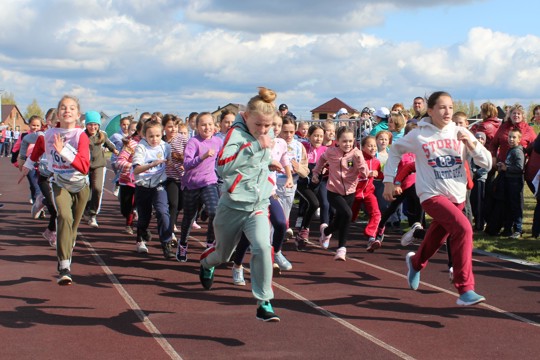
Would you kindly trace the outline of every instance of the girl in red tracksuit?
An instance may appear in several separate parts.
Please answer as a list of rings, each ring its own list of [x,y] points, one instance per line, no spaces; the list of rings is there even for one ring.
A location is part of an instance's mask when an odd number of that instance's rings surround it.
[[[374,179],[383,180],[383,175],[380,162],[376,157],[377,151],[377,144],[374,136],[368,136],[362,139],[361,145],[363,155],[368,167],[368,177],[363,179],[359,179],[356,189],[355,198],[352,207],[352,221],[356,220],[362,204],[364,204],[365,210],[369,215],[369,220],[367,225],[364,230],[364,234],[368,237],[367,251],[372,252],[377,248],[375,238],[377,227],[381,219],[381,215],[375,193],[375,187],[373,183]]]
[[[346,243],[352,216],[351,206],[355,198],[355,193],[358,180],[367,178],[368,174],[368,167],[361,150],[354,146],[354,130],[344,126],[339,128],[337,135],[337,142],[338,146],[329,148],[321,156],[318,160],[313,172],[312,182],[316,184],[319,183],[319,177],[323,168],[328,164],[329,170],[329,177],[327,186],[329,203],[335,209],[336,214],[330,225],[321,232],[320,243],[323,248],[327,248],[333,231],[338,229],[338,239],[339,243],[334,260],[346,261]]]

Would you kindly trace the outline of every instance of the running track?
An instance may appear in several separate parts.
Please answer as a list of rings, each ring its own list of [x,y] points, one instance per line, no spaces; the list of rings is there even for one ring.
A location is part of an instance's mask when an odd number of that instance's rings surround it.
[[[194,231],[190,240],[189,262],[164,261],[158,242],[151,242],[149,256],[140,256],[134,252],[134,238],[120,233],[124,226],[116,198],[106,190],[97,230],[82,224],[74,253],[72,269],[74,285],[60,288],[56,283],[56,253],[41,236],[46,224],[45,220],[32,220],[29,215],[28,188],[26,181],[17,186],[19,173],[2,157],[0,163],[0,201],[6,205],[0,211],[0,335],[3,345],[1,359],[103,359],[410,359],[537,359],[540,353],[540,270],[475,253],[474,267],[478,292],[487,298],[487,304],[465,308],[455,305],[457,293],[447,280],[446,255],[442,250],[422,273],[422,282],[418,291],[409,290],[405,278],[405,249],[400,246],[397,237],[386,237],[383,248],[372,255],[365,251],[365,239],[360,234],[360,225],[355,224],[352,232],[347,262],[333,262],[334,241],[328,251],[313,246],[305,253],[296,252],[292,243],[285,243],[284,252],[295,268],[274,280],[275,299],[272,303],[281,323],[263,323],[255,319],[255,304],[249,286],[239,287],[232,285],[230,265],[216,269],[214,287],[209,291],[203,290],[198,281],[198,256],[203,250],[203,231]],[[310,239],[315,243],[318,232],[314,230]]]

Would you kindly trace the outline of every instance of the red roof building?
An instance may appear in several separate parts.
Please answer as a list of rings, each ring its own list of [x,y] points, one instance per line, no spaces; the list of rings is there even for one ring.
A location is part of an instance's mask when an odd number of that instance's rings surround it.
[[[350,106],[337,98],[333,98],[325,103],[311,110],[313,120],[319,120],[332,119],[337,112],[344,107],[347,110],[351,117],[353,116],[358,117],[360,114],[358,110]]]

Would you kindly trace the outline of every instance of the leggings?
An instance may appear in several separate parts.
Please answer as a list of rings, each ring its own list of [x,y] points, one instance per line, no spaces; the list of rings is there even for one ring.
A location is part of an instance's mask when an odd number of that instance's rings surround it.
[[[217,205],[219,199],[218,184],[212,184],[201,188],[192,190],[184,189],[183,192],[183,202],[184,214],[181,227],[181,236],[180,243],[184,246],[186,246],[191,227],[197,217],[200,200],[202,200],[208,214],[207,244],[213,243],[215,239],[213,221],[215,216]]]
[[[310,224],[314,214],[319,206],[319,202],[318,198],[316,194],[316,188],[314,189],[308,185],[299,183],[297,189],[298,193],[306,202],[306,209],[302,221],[301,228],[305,229],[309,229]]]
[[[415,185],[412,185],[406,189],[392,201],[383,213],[380,222],[378,226],[378,232],[384,232],[384,228],[386,223],[390,217],[397,209],[403,202],[404,200],[408,200],[408,211],[411,216],[408,216],[408,222],[410,227],[416,222],[420,222],[422,213],[422,211],[419,199],[416,194]]]
[[[42,194],[45,198],[43,202],[46,206],[50,216],[48,227],[48,230],[52,231],[56,231],[56,226],[57,212],[55,207],[54,202],[51,186],[49,181],[49,177],[39,175],[38,184]]]
[[[270,221],[273,228],[272,244],[274,253],[278,252],[280,251],[284,240],[287,227],[286,220],[283,210],[278,200],[272,196],[270,198],[269,213]],[[242,234],[240,241],[237,245],[235,255],[233,260],[236,265],[240,265],[243,263],[243,259],[247,250],[250,245],[250,243],[245,234]]]
[[[331,206],[335,209],[336,213],[333,220],[329,226],[324,230],[324,234],[327,235],[332,234],[336,229],[338,232],[338,247],[345,247],[349,231],[352,215],[351,207],[355,198],[355,192],[347,195],[341,195],[328,190],[328,199]]]
[[[169,203],[170,223],[173,230],[176,224],[179,211],[182,209],[183,194],[180,181],[170,178],[168,178],[165,185],[167,193]]]
[[[120,208],[122,216],[126,218],[126,226],[132,226],[133,222],[133,211],[135,208],[135,187],[130,186],[121,184],[120,186],[119,193]]]

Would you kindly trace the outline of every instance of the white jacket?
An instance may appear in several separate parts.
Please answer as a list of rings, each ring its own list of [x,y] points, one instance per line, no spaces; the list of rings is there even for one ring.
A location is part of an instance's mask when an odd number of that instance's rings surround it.
[[[466,199],[466,188],[467,180],[466,171],[463,163],[472,157],[476,165],[485,168],[490,169],[492,165],[492,158],[490,152],[479,142],[475,138],[471,132],[463,127],[458,127],[453,121],[442,129],[440,129],[433,125],[430,117],[426,117],[418,122],[418,127],[391,145],[389,157],[384,169],[384,182],[393,182],[398,164],[403,153],[413,152],[416,156],[416,190],[421,202],[435,196],[444,196],[454,203],[463,203]],[[462,141],[457,140],[458,131],[466,132],[475,146],[474,151],[470,152]]]

